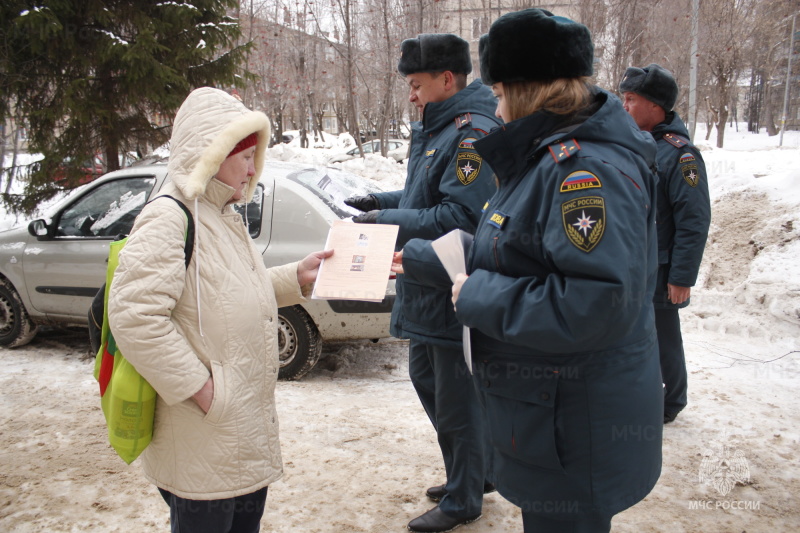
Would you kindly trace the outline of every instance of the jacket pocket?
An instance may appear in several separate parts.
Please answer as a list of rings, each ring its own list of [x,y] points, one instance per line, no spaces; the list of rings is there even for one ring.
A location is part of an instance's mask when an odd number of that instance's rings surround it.
[[[449,316],[454,321],[454,312],[452,302],[449,298],[449,293],[441,291],[415,283],[405,279],[403,283],[402,307],[404,324],[401,326],[409,331],[432,334],[442,336],[446,333]]]
[[[558,387],[558,373],[545,368],[533,366],[498,365],[491,363],[484,367],[479,386],[484,395],[491,443],[501,453],[525,464],[548,470],[564,471],[559,456],[556,441],[556,395]]]
[[[227,389],[225,381],[225,374],[223,365],[216,361],[211,361],[211,371],[214,388],[213,399],[210,407],[204,418],[204,421],[213,425],[219,424],[223,417],[225,406],[227,402]]]

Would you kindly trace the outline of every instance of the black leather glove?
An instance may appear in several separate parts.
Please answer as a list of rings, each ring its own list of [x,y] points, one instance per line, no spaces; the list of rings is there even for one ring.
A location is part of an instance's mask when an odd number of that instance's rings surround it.
[[[380,209],[379,203],[376,197],[371,194],[363,196],[352,196],[344,200],[345,204],[361,211],[366,212]]]
[[[377,217],[381,210],[372,210],[367,212],[366,212],[356,216],[352,217],[353,222],[358,223],[368,223],[372,224],[377,223]]]

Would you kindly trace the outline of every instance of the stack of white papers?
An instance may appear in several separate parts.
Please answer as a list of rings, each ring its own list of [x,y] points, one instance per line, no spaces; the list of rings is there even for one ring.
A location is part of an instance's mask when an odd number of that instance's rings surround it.
[[[472,244],[473,236],[459,229],[456,229],[432,242],[432,247],[439,258],[452,281],[455,282],[456,274],[466,274],[466,254]],[[462,333],[462,339],[465,361],[470,373],[473,374],[472,366],[470,332],[468,327],[464,325]]]
[[[357,224],[344,220],[333,222],[325,247],[326,250],[334,249],[334,255],[324,260],[319,269],[311,299],[332,299],[380,302],[384,299],[391,271],[392,260],[399,227],[395,225],[379,224]]]

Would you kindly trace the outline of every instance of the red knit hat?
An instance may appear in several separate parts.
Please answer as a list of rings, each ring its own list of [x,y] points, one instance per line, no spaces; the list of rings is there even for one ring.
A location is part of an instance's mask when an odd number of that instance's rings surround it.
[[[240,141],[233,149],[228,155],[227,157],[231,156],[246,149],[256,145],[258,141],[258,134],[254,132]]]

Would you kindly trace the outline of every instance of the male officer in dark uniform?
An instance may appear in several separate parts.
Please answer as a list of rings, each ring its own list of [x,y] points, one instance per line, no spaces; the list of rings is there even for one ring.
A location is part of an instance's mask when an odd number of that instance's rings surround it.
[[[422,120],[413,124],[407,178],[404,190],[351,198],[345,203],[366,212],[353,218],[358,223],[379,223],[400,225],[396,249],[400,250],[411,238],[435,239],[457,228],[473,233],[481,214],[481,208],[496,190],[492,173],[472,145],[500,123],[494,116],[495,102],[490,89],[477,80],[467,86],[467,76],[472,69],[468,42],[452,34],[422,34],[402,42],[398,71],[405,77],[410,89],[409,100],[420,111]],[[397,295],[392,315],[391,332],[396,337],[410,339],[409,370],[412,382],[436,430],[447,473],[447,484],[429,488],[426,495],[440,504],[408,524],[409,530],[419,532],[447,531],[480,518],[483,494],[495,489],[486,480],[491,476],[485,448],[481,409],[462,351],[462,327],[456,319],[449,290],[434,290],[405,280],[403,275],[398,275],[396,283]]]
[[[691,288],[695,284],[707,237],[711,214],[707,177],[703,160],[699,152],[689,139],[688,131],[678,115],[672,110],[678,96],[678,87],[671,73],[656,63],[643,68],[628,67],[619,88],[624,100],[624,106],[642,131],[650,131],[657,143],[658,185],[657,220],[659,259],[659,271],[654,303],[662,376],[665,387],[664,424],[672,422],[687,403],[687,376],[678,309],[688,306]]]

